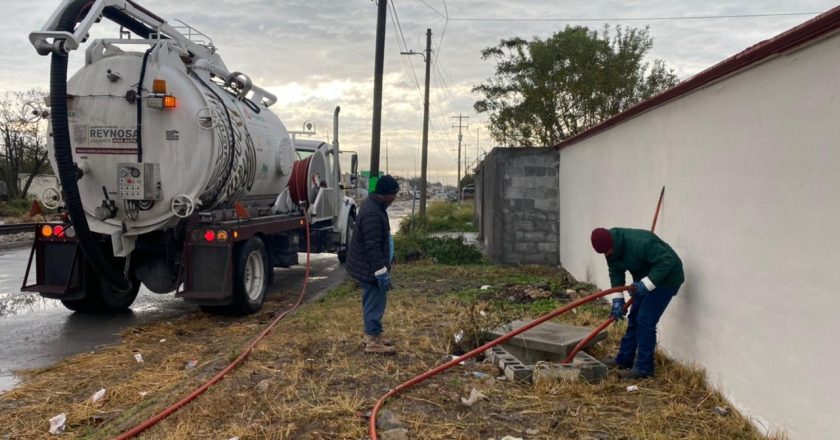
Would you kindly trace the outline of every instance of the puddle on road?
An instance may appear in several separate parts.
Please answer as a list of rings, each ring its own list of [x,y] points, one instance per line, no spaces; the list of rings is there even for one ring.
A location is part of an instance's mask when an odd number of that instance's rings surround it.
[[[50,310],[62,307],[60,301],[51,299],[44,298],[38,294],[30,293],[0,293],[0,318],[8,316],[41,311]]]

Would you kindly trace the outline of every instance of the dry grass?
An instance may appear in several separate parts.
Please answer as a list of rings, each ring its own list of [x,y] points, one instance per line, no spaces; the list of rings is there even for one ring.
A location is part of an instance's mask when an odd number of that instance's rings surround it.
[[[391,296],[385,319],[386,334],[398,341],[399,354],[388,358],[362,354],[359,294],[349,282],[321,301],[309,304],[281,323],[240,368],[188,406],[140,437],[148,439],[229,439],[363,439],[368,435],[363,414],[389,389],[433,367],[454,348],[451,335],[460,328],[480,335],[479,328],[553,306],[553,299],[512,306],[499,299],[516,284],[538,284],[565,291],[571,280],[559,271],[544,268],[444,267],[422,264],[398,267],[394,277],[400,288]],[[640,392],[626,393],[626,385],[613,376],[599,384],[561,383],[538,387],[493,380],[498,373],[492,366],[480,363],[456,367],[385,403],[408,427],[412,439],[488,439],[509,435],[537,439],[763,439],[736,411],[719,417],[712,408],[728,404],[708,387],[699,371],[659,358],[657,379],[639,382]],[[0,438],[20,439],[47,438],[47,419],[63,411],[68,414],[68,432],[62,438],[109,438],[145,419],[179,398],[224,366],[273,314],[267,311],[253,318],[235,319],[193,315],[171,323],[164,322],[126,332],[123,343],[96,353],[76,356],[47,369],[31,372],[21,387],[0,397]],[[564,317],[565,322],[591,325],[606,317],[606,307],[589,306]],[[458,401],[476,387],[490,398],[468,409]],[[608,340],[592,354],[599,356],[614,349],[622,328],[612,328]],[[89,396],[101,387],[109,391],[100,406],[89,403]],[[292,294],[280,295],[269,305],[278,310],[287,306]],[[183,363],[192,358],[199,359],[199,367],[185,371]],[[492,377],[481,381],[467,374],[473,371],[484,371]],[[146,363],[136,364],[132,352],[142,351]],[[488,292],[477,289],[486,284],[497,286]],[[540,434],[524,435],[527,429],[537,429]]]

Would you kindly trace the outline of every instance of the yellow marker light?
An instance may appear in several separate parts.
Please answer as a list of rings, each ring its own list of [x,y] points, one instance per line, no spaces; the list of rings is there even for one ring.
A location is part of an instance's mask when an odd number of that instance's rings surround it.
[[[164,108],[176,108],[177,104],[177,99],[173,96],[164,96],[163,101]]]
[[[53,228],[49,225],[44,225],[41,230],[41,232],[42,236],[47,238],[52,236],[53,232]]]
[[[238,231],[234,231],[233,234],[234,239],[238,238],[239,236],[239,235]]]
[[[158,94],[166,94],[167,85],[165,80],[157,79],[153,80],[153,85],[152,89],[153,93]]]
[[[216,235],[217,240],[222,241],[226,241],[228,238],[228,232],[226,231],[218,231],[218,233]]]

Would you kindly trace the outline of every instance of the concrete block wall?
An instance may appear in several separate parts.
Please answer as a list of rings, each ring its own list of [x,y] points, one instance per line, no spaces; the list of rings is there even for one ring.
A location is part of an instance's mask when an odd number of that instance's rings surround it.
[[[477,195],[476,200],[476,216],[479,226],[479,239],[491,261],[497,264],[536,264],[559,265],[558,159],[560,154],[553,148],[496,148],[482,161],[476,180]]]

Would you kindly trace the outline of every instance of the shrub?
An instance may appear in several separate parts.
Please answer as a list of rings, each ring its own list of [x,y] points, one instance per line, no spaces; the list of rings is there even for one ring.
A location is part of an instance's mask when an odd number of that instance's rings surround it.
[[[439,202],[429,203],[427,208],[425,220],[415,216],[407,218],[400,224],[400,233],[406,233],[419,230],[430,233],[437,232],[475,232],[477,229],[473,221],[473,206],[472,202],[457,203]]]
[[[478,247],[466,244],[462,238],[430,237],[419,231],[408,233],[400,233],[395,236],[395,251],[397,261],[404,262],[425,259],[429,259],[437,263],[447,265],[482,264],[486,262]]]

